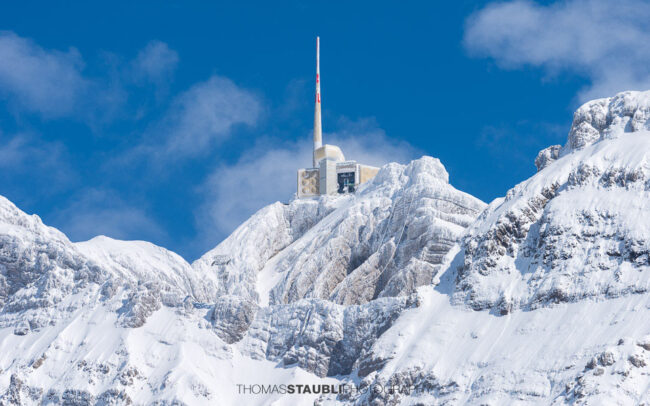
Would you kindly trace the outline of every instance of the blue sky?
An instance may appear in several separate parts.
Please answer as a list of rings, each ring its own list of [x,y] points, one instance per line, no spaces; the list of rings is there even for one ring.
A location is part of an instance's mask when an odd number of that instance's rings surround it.
[[[35,213],[77,242],[101,233],[115,238],[148,240],[171,249],[191,260],[215,245],[254,211],[273,201],[288,201],[295,188],[295,169],[310,165],[310,134],[313,118],[314,37],[320,34],[324,141],[339,144],[348,158],[379,165],[393,160],[405,162],[424,154],[441,158],[455,187],[489,202],[535,172],[533,161],[539,149],[565,141],[575,107],[588,99],[612,95],[619,90],[650,88],[650,31],[647,27],[650,5],[640,1],[571,0],[562,2],[404,2],[330,2],[132,2],[14,2],[0,6],[0,193],[29,213]]]

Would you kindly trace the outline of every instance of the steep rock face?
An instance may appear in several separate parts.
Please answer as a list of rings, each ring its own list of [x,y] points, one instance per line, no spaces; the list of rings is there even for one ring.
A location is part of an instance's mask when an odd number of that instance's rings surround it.
[[[596,296],[614,297],[625,294],[646,292],[650,286],[650,219],[646,214],[650,208],[648,193],[650,189],[650,131],[650,92],[623,92],[611,98],[596,100],[585,104],[576,111],[567,143],[558,153],[558,161],[547,160],[535,176],[511,189],[504,198],[492,203],[469,230],[459,255],[457,301],[466,301],[475,309],[495,307],[504,314],[520,306],[532,307]]]
[[[558,159],[562,148],[560,145],[554,145],[549,147],[548,147],[539,152],[535,160],[535,165],[538,171],[546,167],[553,162]]]
[[[248,334],[240,344],[241,351],[255,359],[268,359],[274,361],[282,361],[284,366],[296,365],[320,376],[330,376],[350,373],[358,360],[364,356],[378,337],[390,327],[404,309],[415,306],[414,298],[386,298],[376,300],[366,304],[357,306],[343,306],[319,299],[304,299],[288,305],[277,305],[262,309],[250,327]]]
[[[197,374],[190,374],[180,383],[173,382],[175,368],[165,373],[155,366],[161,354],[172,360],[179,348],[201,354],[192,348],[204,347],[203,358],[191,357],[198,363],[246,356],[261,360],[259,365],[297,366],[320,376],[347,374],[364,362],[362,369],[371,372],[382,365],[365,362],[372,344],[389,328],[403,310],[417,304],[407,297],[419,285],[430,283],[447,251],[485,204],[449,186],[447,173],[437,160],[426,157],[407,166],[392,164],[383,169],[376,179],[356,195],[277,203],[262,209],[221,244],[191,265],[177,255],[145,241],[124,242],[101,236],[82,243],[71,243],[63,234],[45,225],[35,216],[28,216],[3,199],[0,214],[2,308],[0,318],[12,333],[0,336],[3,401],[31,404],[72,402],[97,404],[127,402],[143,397],[175,402],[182,388],[191,388],[189,399],[211,402],[213,394]],[[307,263],[309,274],[318,276],[318,266],[328,265],[318,281],[292,283],[298,294],[289,294],[288,282],[300,279],[299,269]],[[140,388],[143,381],[156,381],[159,387]],[[14,354],[4,350],[18,346],[29,349]],[[288,300],[272,299],[274,295],[292,297]],[[66,364],[59,378],[62,358]],[[10,367],[12,379],[3,372]],[[101,346],[102,354],[93,352]]]
[[[292,200],[288,205],[275,203],[259,211],[214,249],[191,265],[197,273],[215,275],[219,298],[209,314],[212,327],[219,337],[229,343],[237,343],[242,352],[256,359],[267,359],[287,366],[295,365],[321,376],[347,374],[364,360],[371,345],[392,323],[403,309],[414,304],[406,299],[419,286],[431,283],[449,250],[485,206],[482,202],[449,186],[447,172],[437,159],[424,157],[407,165],[389,164],[382,168],[376,177],[353,195],[321,197],[317,199]],[[365,363],[362,369],[371,371],[382,365]]]
[[[217,299],[217,300],[210,314],[210,318],[216,333],[225,342],[231,344],[241,340],[252,322],[258,309],[257,304],[250,300],[243,299],[238,296],[225,295]]]
[[[357,364],[361,388],[381,388],[336,396],[324,396],[320,404],[386,405],[391,404],[643,404],[650,401],[648,338],[650,314],[650,220],[650,132],[648,128],[648,92],[626,92],[611,98],[588,103],[577,112],[566,146],[553,146],[541,152],[536,161],[539,173],[511,189],[505,198],[493,201],[471,226],[432,287],[419,290],[423,306],[405,311]],[[364,364],[382,366],[361,374]]]
[[[449,186],[447,172],[437,159],[425,157],[406,165],[390,164],[382,168],[374,180],[365,185],[354,195],[321,198],[313,200],[294,200],[288,205],[274,204],[259,211],[221,244],[193,264],[196,270],[216,273],[223,296],[211,312],[212,323],[220,337],[228,342],[238,342],[241,350],[257,359],[266,359],[300,367],[321,376],[349,373],[357,361],[363,359],[367,350],[406,306],[406,297],[419,286],[431,283],[449,250],[485,205],[478,200]]]

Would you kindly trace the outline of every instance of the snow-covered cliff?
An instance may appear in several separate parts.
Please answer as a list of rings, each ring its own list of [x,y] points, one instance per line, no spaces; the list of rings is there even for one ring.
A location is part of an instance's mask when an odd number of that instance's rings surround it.
[[[504,198],[494,201],[473,225],[463,243],[462,264],[458,269],[457,300],[469,302],[476,309],[496,307],[505,314],[518,307],[534,308],[553,303],[579,300],[588,297],[617,297],[621,295],[646,292],[650,287],[650,205],[648,200],[650,189],[650,92],[624,92],[610,99],[600,99],[586,104],[577,110],[566,146],[561,150],[560,159],[548,165],[534,176],[511,189]]]
[[[449,185],[447,172],[438,160],[426,156],[407,165],[388,164],[354,195],[275,203],[261,209],[220,244],[190,265],[176,254],[146,242],[118,241],[102,236],[79,244],[0,197],[0,404],[323,404],[562,404],[566,403],[631,404],[650,402],[650,186],[650,92],[629,92],[585,104],[576,112],[566,145],[547,148],[535,160],[540,171],[488,206]],[[379,391],[333,395],[285,395],[247,396],[237,393],[237,384],[274,384],[311,382],[407,387],[411,393]]]

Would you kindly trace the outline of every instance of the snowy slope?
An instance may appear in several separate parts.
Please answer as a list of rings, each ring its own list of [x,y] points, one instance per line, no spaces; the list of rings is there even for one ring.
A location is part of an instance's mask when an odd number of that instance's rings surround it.
[[[482,202],[449,186],[447,172],[437,159],[424,157],[407,165],[389,164],[382,168],[374,180],[365,185],[354,195],[292,201],[286,205],[276,203],[260,210],[224,241],[193,264],[193,268],[203,274],[216,274],[221,295],[209,316],[216,334],[228,343],[236,343],[242,352],[254,358],[280,361],[284,365],[297,365],[320,376],[346,374],[356,368],[374,342],[397,318],[403,310],[416,304],[411,296],[418,286],[429,284],[440,269],[443,257],[485,206]]]
[[[220,339],[209,319],[216,299],[215,276],[198,274],[178,255],[149,243],[117,241],[106,237],[98,237],[86,242],[73,244],[60,232],[43,224],[38,217],[26,215],[3,197],[0,201],[0,248],[0,276],[4,286],[0,333],[0,404],[148,404],[155,402],[162,404],[235,404],[241,401],[251,404],[261,404],[272,398],[238,396],[233,389],[240,383],[250,383],[252,376],[263,378],[265,383],[308,382],[318,379],[314,375],[299,369],[277,370],[276,362],[252,359]],[[311,396],[278,401],[284,405]]]
[[[221,341],[210,329],[204,317],[205,312],[183,313],[164,307],[153,314],[141,328],[122,328],[117,326],[116,308],[120,304],[101,305],[99,292],[92,292],[95,305],[78,310],[66,321],[24,336],[16,336],[6,329],[1,330],[0,353],[0,385],[4,394],[0,403],[25,405],[50,404],[102,405],[151,404],[226,405],[243,404],[258,405],[278,397],[241,396],[236,393],[237,384],[250,384],[252,380],[273,384],[292,382],[328,382],[297,368],[284,370],[276,368],[276,363],[243,357],[237,350]],[[294,401],[308,403],[308,397],[294,397],[278,404],[290,404]]]
[[[411,387],[412,396],[383,393],[354,397],[346,400],[356,404],[422,404],[487,405],[520,404],[541,405],[573,403],[607,405],[635,405],[650,401],[650,300],[648,295],[637,295],[601,301],[587,300],[544,308],[529,312],[518,311],[502,316],[486,311],[474,311],[461,308],[451,303],[449,292],[426,287],[421,289],[422,305],[406,312],[374,345],[368,363],[385,365],[381,370],[362,377],[366,385],[374,384],[383,387]],[[327,404],[340,404],[332,398]]]
[[[266,262],[301,236],[314,224],[331,212],[341,203],[341,199],[323,199],[319,201],[311,200],[295,200],[289,206],[277,202],[260,210],[238,228],[219,245],[205,254],[193,263],[192,267],[201,273],[213,273],[218,275],[219,283],[217,287],[219,295],[231,294],[257,302],[258,298],[257,286],[258,274]]]
[[[45,226],[37,215],[28,216],[7,200],[0,196],[0,304],[2,308],[0,315],[0,327],[14,326],[18,329],[25,332],[32,328],[39,328],[55,322],[70,312],[61,302],[70,295],[78,292],[90,283],[98,284],[107,278],[107,273],[91,261],[84,257],[62,233],[55,229]]]

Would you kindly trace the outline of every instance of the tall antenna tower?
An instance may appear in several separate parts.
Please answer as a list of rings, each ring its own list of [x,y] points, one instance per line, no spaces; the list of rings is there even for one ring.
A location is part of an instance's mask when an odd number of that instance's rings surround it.
[[[314,123],[313,138],[314,148],[313,161],[313,165],[315,168],[317,164],[316,157],[316,150],[322,147],[322,132],[321,109],[320,79],[319,55],[320,47],[320,42],[319,37],[317,37],[316,46],[316,80],[315,103],[315,110]]]

